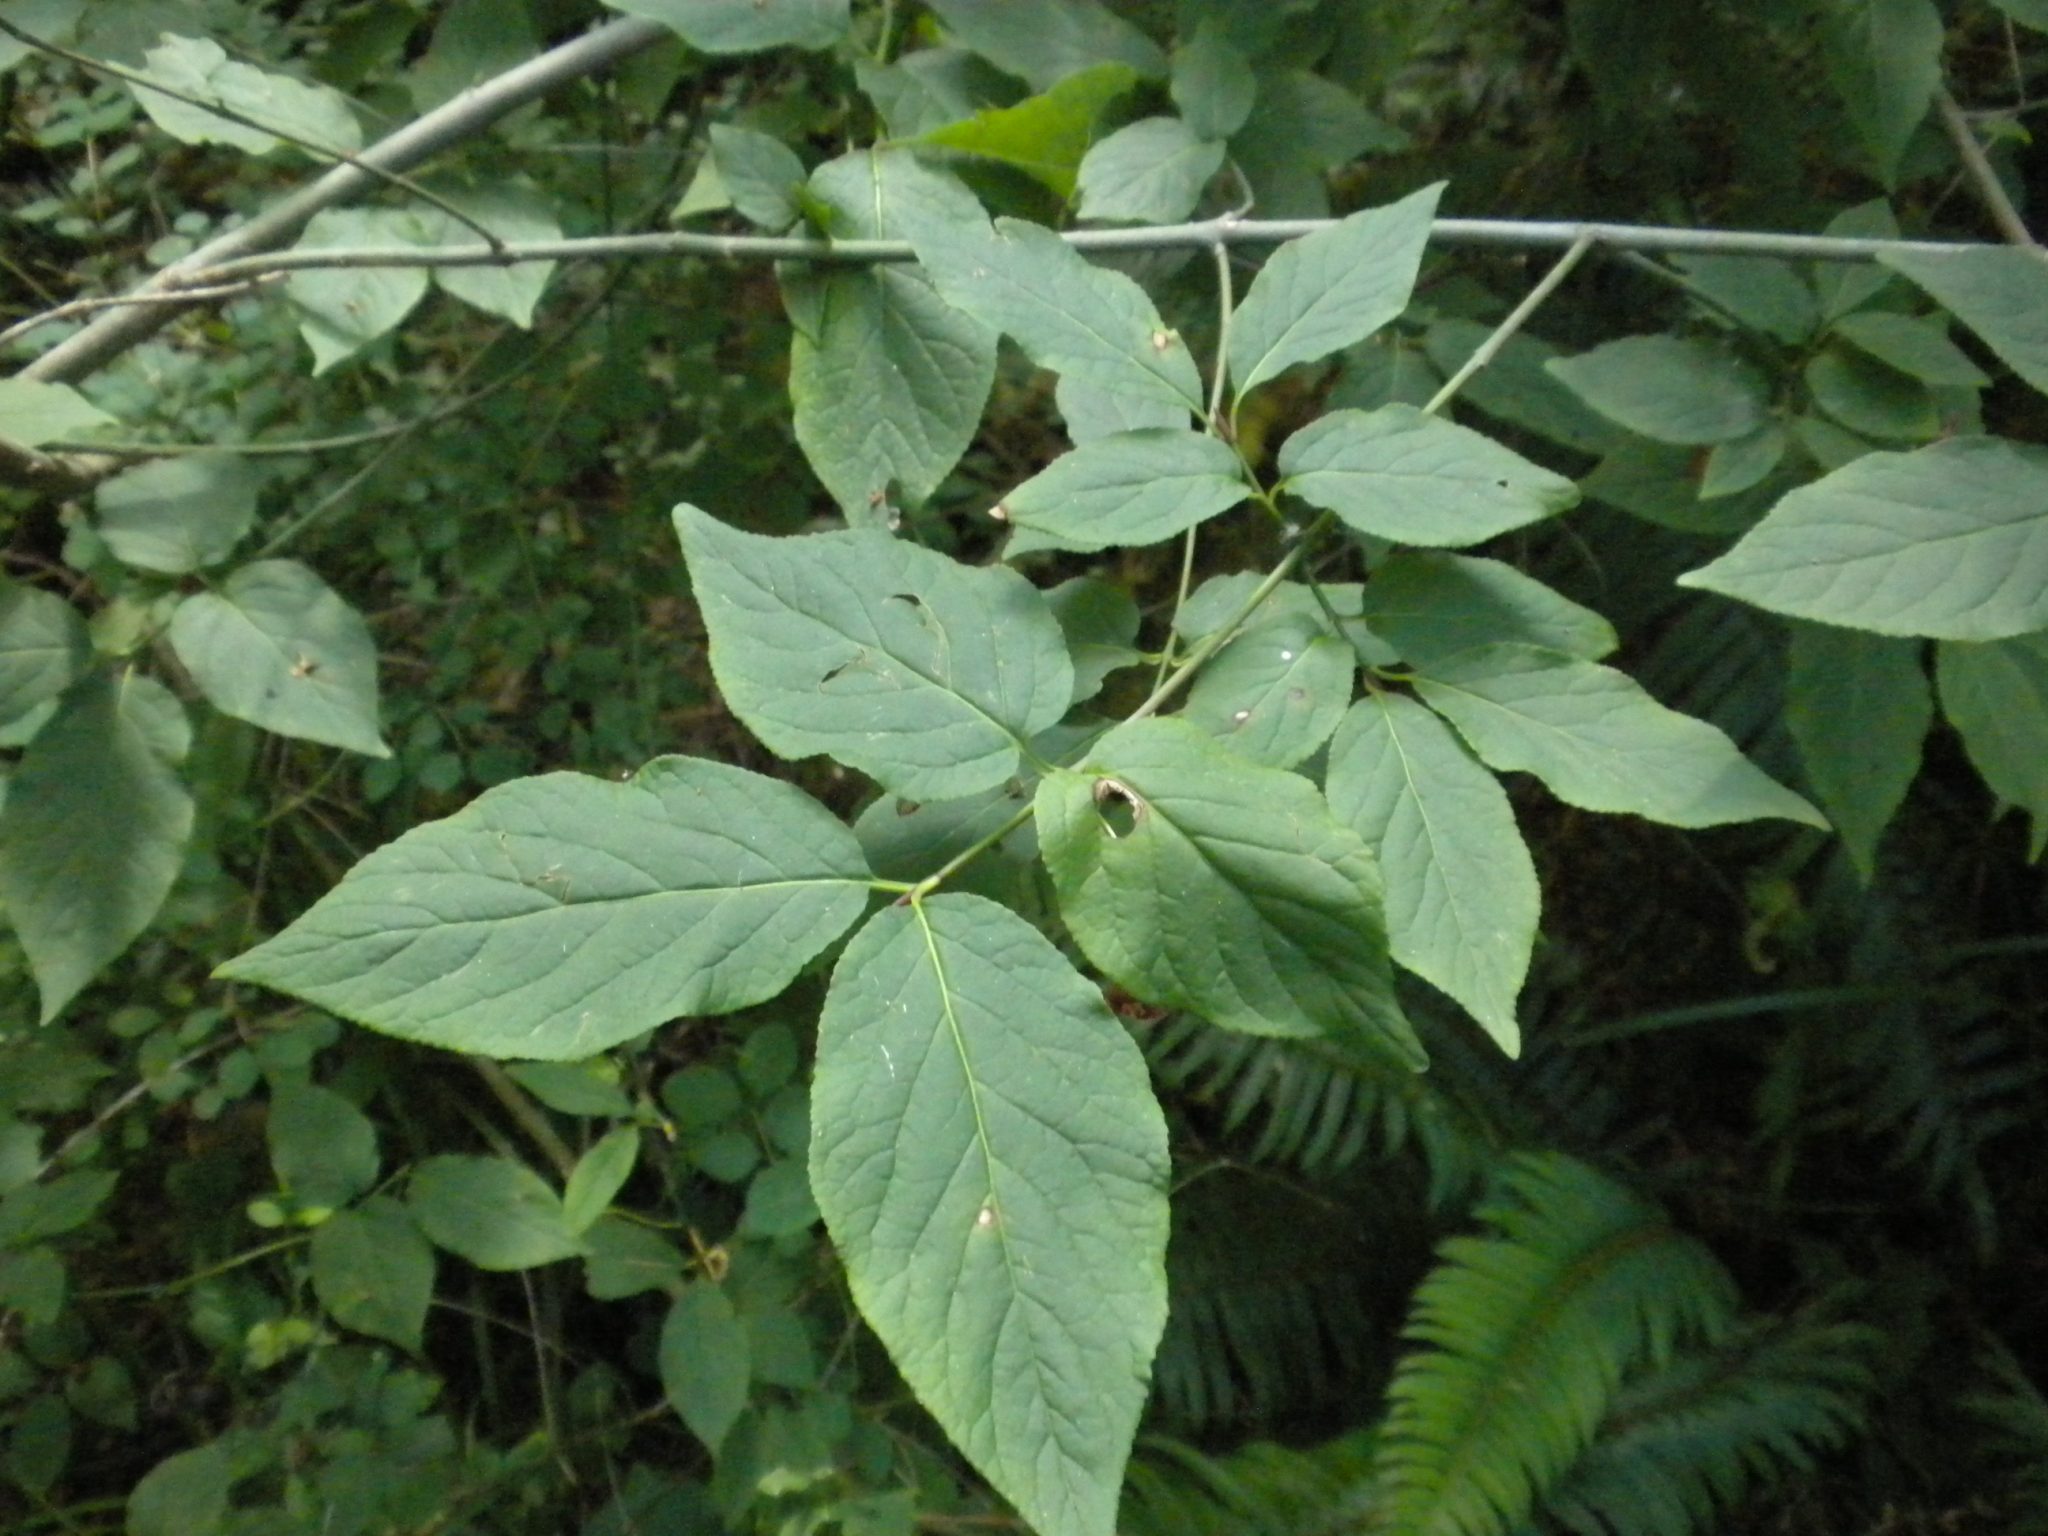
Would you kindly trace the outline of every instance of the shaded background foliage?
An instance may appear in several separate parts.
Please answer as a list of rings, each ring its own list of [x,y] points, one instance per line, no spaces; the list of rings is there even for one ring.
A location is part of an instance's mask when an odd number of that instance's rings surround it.
[[[207,715],[189,763],[200,831],[160,920],[60,1021],[44,1028],[19,951],[1,952],[0,1188],[57,1191],[0,1213],[0,1516],[15,1530],[447,1531],[953,1530],[992,1513],[855,1319],[812,1214],[755,1177],[799,1152],[814,985],[736,1019],[692,1021],[593,1068],[500,1068],[401,1046],[206,978],[212,966],[300,912],[364,852],[518,774],[569,766],[610,777],[673,750],[785,773],[848,814],[866,791],[829,765],[781,769],[718,705],[666,512],[687,499],[765,533],[838,516],[790,440],[784,304],[767,269],[666,262],[562,270],[530,331],[437,296],[345,368],[312,380],[289,308],[261,295],[183,317],[82,386],[136,440],[240,446],[377,433],[357,446],[259,456],[259,539],[308,563],[367,616],[378,647],[388,759],[368,761]],[[2042,886],[2025,838],[1940,727],[1866,885],[1827,836],[1767,823],[1696,833],[1570,811],[1525,782],[1514,793],[1543,884],[1545,923],[1512,1063],[1420,983],[1409,1005],[1434,1059],[1427,1077],[1318,1044],[1250,1039],[1131,1010],[1175,1134],[1172,1312],[1124,1511],[1131,1532],[1334,1531],[1385,1519],[1446,1445],[1492,1447],[1529,1482],[1525,1528],[1480,1497],[1430,1530],[1797,1532],[2045,1529]],[[1830,58],[1830,27],[1907,9],[1882,5],[1335,0],[1261,8],[1290,75],[1237,154],[1262,216],[1348,211],[1448,178],[1445,213],[1818,230],[1881,197],[1906,231],[1980,236],[1989,230],[1932,116],[1876,163]],[[1695,503],[1688,455],[1601,482],[1598,425],[1557,390],[1488,388],[1483,374],[1460,408],[1538,461],[1591,480],[1585,509],[1488,547],[1612,619],[1626,669],[1665,703],[1716,722],[1780,778],[1802,773],[1783,710],[1786,625],[1671,579],[1709,559],[1762,503]],[[750,127],[815,162],[877,131],[847,53],[706,58],[674,44],[558,92],[434,163],[436,188],[528,182],[571,234],[654,228],[701,200],[709,124]],[[0,74],[6,312],[122,287],[298,182],[304,165],[170,140],[119,85],[33,55]],[[77,46],[129,63],[167,29],[346,92],[367,122],[389,127],[598,17],[576,0],[243,4],[94,0]],[[353,1201],[368,1242],[392,1181],[436,1158],[492,1154],[562,1179],[614,1123],[645,1139],[599,1260],[501,1272],[443,1255],[419,1311],[323,1288],[319,1207]],[[1262,399],[1245,437],[1254,456],[1318,406],[1421,399],[1531,280],[1527,257],[1441,251],[1393,331]],[[2023,209],[2044,171],[2027,135],[2047,65],[2035,5],[1944,5],[1937,67]],[[931,545],[975,557],[993,546],[984,509],[1064,441],[1048,385],[1009,351],[964,462],[906,525]],[[1575,353],[1623,332],[1728,326],[1743,296],[1704,264],[1603,257],[1580,271],[1539,320],[1542,341]],[[723,1279],[754,1368],[717,1463],[663,1401],[662,1290],[684,1274]],[[104,652],[151,647],[150,587],[80,555],[77,507],[8,489],[8,573],[89,613]],[[1051,576],[1104,570],[1158,621],[1171,607],[1177,561],[1161,549],[1045,562]],[[1132,261],[1201,355],[1214,341],[1204,266],[1166,254]],[[860,41],[913,56],[943,40],[940,19],[909,4],[855,8]],[[308,1183],[294,1122],[373,1141],[327,1202]],[[1983,396],[1983,420],[2008,437],[2042,439],[2041,397],[2006,377]],[[1270,563],[1276,539],[1256,525],[1204,543],[1202,576]],[[969,174],[1000,205],[1056,220],[1057,199],[999,164]],[[1471,1387],[1532,1354],[1551,1365],[1504,1416]],[[1790,379],[1812,350],[1749,325],[1739,344]],[[1183,19],[1164,2],[1116,9],[1162,41]],[[968,73],[982,105],[1026,94],[984,63]]]

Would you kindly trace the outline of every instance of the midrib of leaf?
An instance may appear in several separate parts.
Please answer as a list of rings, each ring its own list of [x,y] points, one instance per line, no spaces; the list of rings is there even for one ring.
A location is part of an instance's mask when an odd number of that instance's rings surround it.
[[[996,1163],[981,1101],[981,1085],[974,1070],[965,1037],[954,1010],[953,995],[941,953],[921,902],[914,900],[909,904],[918,924],[939,988],[943,1014],[952,1043],[961,1063],[974,1122],[976,1142],[983,1159],[988,1190],[985,1201],[995,1214],[994,1229],[1001,1245],[1005,1269],[1014,1293],[1021,1294],[1017,1265],[1009,1243],[1001,1205],[995,1189]]]
[[[1427,802],[1419,789],[1411,757],[1390,712],[1383,716],[1387,722],[1389,739],[1398,757],[1404,782],[1408,787],[1410,799],[1422,824],[1433,866],[1440,871],[1443,867],[1443,860],[1437,856],[1440,843]],[[1446,878],[1444,885],[1447,905],[1460,934],[1461,945],[1475,930],[1468,926],[1465,917],[1465,903],[1459,898],[1455,884]]]

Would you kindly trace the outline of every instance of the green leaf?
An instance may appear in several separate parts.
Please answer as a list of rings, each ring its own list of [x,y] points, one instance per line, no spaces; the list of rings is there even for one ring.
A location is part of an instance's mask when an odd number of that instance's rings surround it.
[[[1468,546],[1575,506],[1580,494],[1572,481],[1536,465],[1478,433],[1438,419],[1406,404],[1391,404],[1371,412],[1341,410],[1325,414],[1287,439],[1279,454],[1280,490],[1327,510],[1358,531],[1401,542],[1437,546]]]
[[[2014,20],[2035,30],[2048,31],[2048,0],[1992,0],[1995,5]]]
[[[329,744],[379,758],[391,756],[377,729],[376,645],[362,617],[303,564],[287,560],[267,560],[239,568],[217,592],[196,593],[177,606],[169,630],[172,647],[208,701],[224,713],[282,735]]]
[[[308,1207],[339,1207],[375,1185],[379,1168],[376,1128],[355,1104],[334,1091],[311,1084],[286,1081],[274,1087],[265,1127],[271,1162],[280,1187]]]
[[[1693,289],[1728,311],[1744,324],[1793,346],[1809,338],[1818,323],[1819,311],[1814,292],[1792,263],[1770,258],[1691,254],[1674,256],[1673,261]]]
[[[554,262],[522,262],[511,266],[433,267],[432,284],[471,306],[508,320],[522,328],[531,328],[534,313],[556,266]],[[533,186],[509,179],[480,187],[441,191],[441,195],[469,218],[504,242],[525,243],[560,240],[564,232],[550,205]],[[437,235],[436,244],[468,246],[481,243],[477,231],[442,212],[436,217],[421,212],[418,217],[425,232]]]
[[[1761,484],[1777,469],[1790,445],[1789,435],[1775,422],[1768,423],[1748,436],[1715,445],[1708,455],[1696,493],[1701,502],[1738,495]]]
[[[1587,497],[1653,523],[1687,533],[1730,535],[1748,530],[1786,487],[1785,478],[1769,476],[1755,487],[1705,500],[1701,494],[1714,454],[1737,443],[1759,442],[1769,429],[1767,425],[1757,433],[1710,449],[1703,464],[1699,448],[1674,446],[1634,436],[1610,449],[1581,486]],[[1804,434],[1804,428],[1820,418],[1805,418],[1794,425]],[[1825,422],[1828,431],[1849,436]]]
[[[701,1281],[685,1287],[670,1306],[659,1340],[658,1367],[666,1398],[690,1430],[715,1454],[745,1407],[751,1378],[747,1335],[722,1287]]]
[[[1359,211],[1328,228],[1283,245],[1267,262],[1252,283],[1234,317],[1228,343],[1229,374],[1239,399],[1291,366],[1323,357],[1362,341],[1407,308],[1442,188],[1440,182],[1383,207]]]
[[[811,1191],[806,1167],[802,1161],[781,1161],[770,1164],[755,1175],[749,1185],[739,1231],[759,1238],[775,1238],[802,1232],[819,1220],[820,1214]]]
[[[310,1251],[312,1284],[322,1306],[340,1325],[418,1354],[437,1269],[434,1253],[405,1207],[386,1196],[373,1196],[352,1209],[340,1211],[314,1230]]]
[[[1555,359],[1545,365],[1592,409],[1629,430],[1662,442],[1681,445],[1713,444],[1744,437],[1764,425],[1768,399],[1764,381],[1747,366],[1713,343],[1661,335],[1622,337],[1574,357]]]
[[[206,103],[221,106],[276,132],[264,132],[139,84],[130,85],[141,108],[159,127],[184,144],[220,143],[260,156],[287,142],[280,134],[338,154],[353,154],[364,147],[360,128],[346,98],[329,86],[309,84],[230,59],[224,49],[212,40],[164,34],[161,43],[145,52],[143,72],[151,81]]]
[[[1873,311],[1846,315],[1832,327],[1834,333],[1885,365],[1930,385],[1972,388],[1987,386],[1990,380],[1948,336],[1946,324],[1940,320]]]
[[[14,722],[66,691],[84,672],[92,657],[86,624],[75,609],[59,595],[0,577],[0,723]]]
[[[1211,657],[1191,687],[1182,716],[1241,757],[1272,768],[1289,768],[1304,760],[1328,739],[1349,705],[1357,655],[1345,640],[1331,635],[1320,616],[1290,615],[1245,628]]]
[[[1932,720],[1932,698],[1917,642],[1828,626],[1792,625],[1784,714],[1816,798],[1840,834],[1853,865],[1867,884],[1875,875],[1877,845],[1920,768],[1922,744]]]
[[[1486,366],[1468,380],[1459,397],[1461,405],[1470,405],[1499,421],[1587,454],[1606,452],[1621,434],[1614,425],[1593,411],[1546,366],[1563,355],[1555,346],[1524,333],[1512,335]],[[1494,327],[1450,317],[1432,324],[1424,343],[1429,359],[1446,378],[1462,367],[1494,334]]]
[[[786,230],[802,216],[795,195],[808,181],[802,162],[786,144],[771,135],[716,122],[708,130],[710,159],[730,197],[732,207],[751,222],[774,233]]]
[[[1156,45],[1140,31],[1095,0],[1034,0],[1026,7],[1009,0],[930,0],[929,6],[954,37],[1004,71],[1023,79],[1035,90],[1046,91],[1068,77],[1106,61],[1122,64],[1144,78],[1158,78],[1166,73],[1165,59]]]
[[[864,910],[866,869],[850,831],[799,790],[741,769],[683,757],[657,758],[623,784],[563,772],[501,784],[449,818],[416,828],[362,860],[338,885],[282,933],[223,966],[217,974],[277,988],[399,1037],[485,1055],[571,1061],[626,1040],[678,1015],[728,1012],[774,997]]]
[[[1828,823],[1806,801],[1761,773],[1715,726],[1665,708],[1622,673],[1558,652],[1520,643],[1481,646],[1433,660],[1415,681],[1422,700],[1450,719],[1481,759],[1496,770],[1532,772],[1565,802],[1587,810],[1635,814],[1674,826],[1701,827],[1765,818],[1782,818],[1825,829]]]
[[[1162,542],[1246,499],[1251,494],[1235,452],[1213,436],[1181,429],[1148,429],[1089,439],[1007,494],[991,514],[1016,529],[1005,551],[1006,558],[1045,549],[1094,550],[1115,546],[1139,546]]]
[[[915,142],[926,146],[951,150],[1009,165],[1037,180],[1065,202],[1075,194],[1078,172],[1090,150],[1105,111],[1134,88],[1139,77],[1127,64],[1102,61],[1069,76],[1048,89],[1011,106],[984,109],[966,120],[931,129]]]
[[[1036,364],[1106,392],[1129,397],[1132,407],[1183,410],[1199,415],[1205,411],[1200,377],[1181,337],[1166,328],[1145,291],[1124,274],[1092,265],[1055,233],[1041,226],[1004,218],[990,229],[982,224],[932,221],[907,231],[921,261],[949,303],[1013,337]]]
[[[970,1460],[1042,1536],[1111,1536],[1122,1475],[1166,1313],[1167,1139],[1141,1055],[1098,992],[1025,920],[971,895],[941,895],[919,904],[883,908],[856,936],[836,966],[821,1019],[813,1090],[811,1182],[859,1305],[916,1395]]]
[[[618,1068],[610,1058],[598,1057],[583,1061],[520,1063],[506,1068],[507,1074],[548,1108],[571,1116],[589,1118],[625,1118],[633,1115],[633,1103],[620,1085]]]
[[[1084,219],[1166,224],[1185,219],[1199,203],[1203,189],[1222,167],[1226,148],[1218,139],[1204,139],[1178,117],[1149,117],[1119,129],[1090,147],[1078,169],[1079,215]]]
[[[224,561],[254,522],[260,481],[247,460],[228,454],[203,453],[155,460],[117,474],[99,484],[95,491],[95,527],[116,559],[134,568],[165,574],[183,575]]]
[[[1148,429],[1186,430],[1189,420],[1189,408],[1184,401],[1132,396],[1063,374],[1055,381],[1055,403],[1066,425],[1070,441],[1078,446],[1109,435]]]
[[[1891,185],[1907,144],[1924,118],[1940,80],[1945,27],[1933,0],[1835,0],[1835,15],[1825,35],[1829,79],[1864,144],[1879,180]]]
[[[2031,386],[2048,393],[2048,266],[2037,252],[2013,248],[1990,248],[1940,255],[1890,251],[1880,258],[1883,265],[1904,275],[1952,313]]]
[[[1895,283],[1892,274],[1881,264],[1814,263],[1811,276],[1824,318],[1830,322],[1861,307]],[[1875,199],[1846,209],[1832,218],[1822,232],[1828,236],[1895,240],[1901,235],[1898,223],[1885,199]]]
[[[926,273],[910,266],[877,267],[788,269],[781,282],[794,327],[789,384],[798,443],[850,522],[879,528],[887,522],[893,502],[914,510],[930,497],[974,438],[995,373],[997,334],[942,300]],[[954,179],[926,168],[909,154],[861,151],[821,165],[809,180],[809,197],[836,215],[835,231],[859,238],[901,237],[912,224],[980,221],[974,199]]]
[[[134,1486],[128,1497],[126,1515],[128,1536],[215,1536],[223,1527],[236,1470],[223,1444],[214,1443],[174,1454],[152,1467]]]
[[[2038,860],[2048,843],[2048,635],[2033,634],[1986,644],[1942,643],[1937,649],[1936,670],[1943,713],[1959,733],[1971,760],[2000,801],[2020,808],[2031,818],[2030,858]]]
[[[1212,14],[1203,16],[1192,36],[1172,53],[1170,94],[1191,131],[1201,139],[1227,139],[1243,127],[1257,99],[1257,79],[1246,56],[1223,16]]]
[[[63,1174],[16,1189],[0,1200],[0,1249],[24,1250],[48,1238],[74,1231],[92,1218],[115,1189],[118,1176],[105,1170],[83,1170]]]
[[[26,1328],[39,1329],[54,1326],[63,1314],[70,1282],[63,1260],[48,1246],[37,1246],[14,1252],[0,1247],[0,1314],[15,1313]]]
[[[1043,592],[1064,634],[1075,675],[1074,703],[1081,703],[1097,695],[1110,672],[1141,661],[1136,645],[1142,619],[1135,600],[1125,588],[1095,577],[1075,577]]]
[[[685,1264],[681,1252],[658,1233],[638,1223],[609,1215],[601,1217],[584,1233],[586,1289],[595,1300],[617,1300],[655,1290],[668,1290],[680,1278]]]
[[[2048,627],[2048,449],[1988,437],[1943,441],[1909,453],[1872,453],[1784,497],[1769,515],[1716,561],[1679,577],[1679,584],[1719,592],[1776,612],[1879,633],[1978,641],[2004,638]]]
[[[1867,437],[1885,440],[1926,441],[1941,431],[1941,417],[1929,387],[1855,350],[1840,346],[1823,349],[1808,362],[1803,379],[1816,407],[1839,424]]]
[[[501,1157],[442,1155],[429,1158],[414,1168],[408,1191],[408,1210],[423,1232],[436,1245],[487,1271],[515,1271],[533,1268],[577,1255],[583,1247],[566,1219],[560,1197],[526,1165]]]
[[[1266,68],[1259,73],[1257,98],[1252,112],[1230,143],[1231,160],[1245,176],[1261,218],[1325,217],[1331,212],[1325,173],[1368,153],[1397,151],[1408,146],[1407,137],[1365,108],[1351,90],[1308,70]]]
[[[191,733],[181,705],[161,684],[140,675],[91,675],[64,694],[52,719],[34,736],[10,781],[0,820],[0,900],[27,954],[42,997],[42,1020],[47,1022],[151,923],[177,876],[194,823],[193,799],[171,765],[183,758]]]
[[[928,130],[967,118],[991,100],[1013,100],[1017,91],[1001,73],[967,49],[951,46],[919,48],[884,66],[857,55],[853,67],[859,87],[873,102],[890,139],[911,139]]]
[[[0,5],[0,13],[32,37],[69,47],[76,41],[79,21],[85,7],[85,0],[5,0]],[[0,74],[4,74],[39,50],[15,36],[0,34]]]
[[[430,274],[422,267],[361,267],[294,271],[286,280],[286,292],[300,312],[300,331],[313,352],[316,377],[398,326],[427,292]],[[328,208],[311,217],[293,250],[322,251],[360,247],[433,246],[436,229],[423,215],[407,209]]]
[[[1506,564],[1492,559],[1417,551],[1398,551],[1378,568],[1364,589],[1361,612],[1367,624],[1405,659],[1419,666],[1477,645],[1511,641],[1549,648],[1596,662],[1616,649],[1620,641],[1606,619]]]
[[[1350,709],[1331,744],[1327,785],[1332,813],[1357,832],[1379,861],[1386,888],[1386,918],[1393,957],[1463,1005],[1510,1056],[1518,1053],[1520,1039],[1514,1002],[1527,972],[1538,925],[1540,894],[1536,874],[1504,790],[1433,713],[1403,696],[1376,690]]]
[[[1378,1035],[1418,1068],[1423,1056],[1394,996],[1377,863],[1358,836],[1334,817],[1315,786],[1297,775],[1251,764],[1214,743],[1187,721],[1150,719],[1126,724],[1098,741],[1083,772],[1059,772],[1040,783],[1035,806],[1042,851],[1068,928],[1090,961],[1139,999],[1163,1008],[1190,1010],[1224,1027],[1261,1035]]]
[[[19,378],[0,379],[0,436],[31,449],[53,440],[64,439],[117,423],[115,418],[93,405],[70,386]]]
[[[742,5],[729,0],[604,0],[610,9],[650,20],[670,28],[692,47],[709,54],[737,54],[787,47],[817,50],[831,48],[850,31],[850,0],[748,0]]]
[[[685,503],[673,515],[709,635],[711,667],[728,706],[773,751],[790,758],[826,752],[912,799],[957,797],[999,783],[1017,770],[1022,742],[1059,720],[1070,703],[1074,681],[1060,629],[1037,591],[1013,571],[969,568],[939,554],[870,530],[775,539],[729,529]]]
[[[613,1128],[581,1157],[566,1182],[563,1198],[564,1219],[571,1232],[581,1235],[607,1210],[632,1173],[639,1154],[642,1133],[637,1125]]]

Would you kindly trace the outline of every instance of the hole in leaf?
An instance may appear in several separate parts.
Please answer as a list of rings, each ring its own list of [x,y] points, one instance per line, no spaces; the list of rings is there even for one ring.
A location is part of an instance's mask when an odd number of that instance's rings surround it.
[[[1145,812],[1144,802],[1127,787],[1113,779],[1101,779],[1095,786],[1093,793],[1099,819],[1107,835],[1112,839],[1124,837],[1134,831]]]

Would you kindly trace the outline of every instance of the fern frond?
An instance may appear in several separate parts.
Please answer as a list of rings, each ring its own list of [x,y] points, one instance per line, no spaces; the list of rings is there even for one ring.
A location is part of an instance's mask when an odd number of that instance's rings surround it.
[[[1715,1529],[1714,1520],[1790,1472],[1811,1469],[1816,1453],[1842,1445],[1863,1428],[1876,1381],[1871,1364],[1883,1340],[1878,1330],[1859,1323],[1808,1320],[1746,1325],[1717,1349],[1690,1353],[1633,1382],[1618,1396],[1591,1449],[1541,1501],[1552,1518],[1580,1536],[1687,1536]]]
[[[1439,1264],[1416,1291],[1405,1336],[1421,1347],[1405,1358],[1394,1374],[1377,1475],[1379,1524],[1404,1536],[1495,1536],[1521,1519],[1589,1445],[1626,1371],[1640,1360],[1665,1361],[1682,1341],[1721,1334],[1734,1311],[1733,1282],[1704,1246],[1672,1227],[1659,1209],[1576,1160],[1555,1154],[1520,1155],[1503,1168],[1496,1194],[1477,1213],[1489,1235],[1449,1239],[1439,1249]]]
[[[1356,1431],[1310,1448],[1292,1448],[1266,1442],[1252,1443],[1224,1457],[1211,1457],[1181,1443],[1159,1437],[1144,1437],[1127,1470],[1119,1526],[1120,1536],[1335,1536],[1358,1529],[1376,1441],[1371,1431]]]
[[[2048,1400],[2003,1345],[1993,1341],[1980,1353],[1980,1364],[1989,1381],[1986,1389],[1963,1397],[1962,1408],[1984,1428],[1983,1458],[1997,1478],[1991,1491],[2014,1536],[2048,1536]]]

